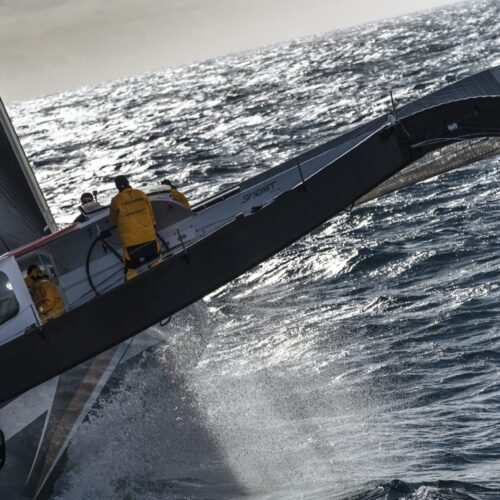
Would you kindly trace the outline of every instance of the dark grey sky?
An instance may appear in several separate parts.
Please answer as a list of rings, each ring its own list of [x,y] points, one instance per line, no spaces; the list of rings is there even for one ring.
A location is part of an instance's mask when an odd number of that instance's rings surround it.
[[[143,72],[253,48],[293,38],[337,29],[374,20],[453,3],[453,0],[0,0],[0,96],[8,101],[22,99]]]

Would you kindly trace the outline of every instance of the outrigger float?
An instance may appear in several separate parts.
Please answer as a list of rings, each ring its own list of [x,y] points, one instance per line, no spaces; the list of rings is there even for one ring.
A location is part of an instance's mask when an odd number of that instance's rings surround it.
[[[374,120],[201,203],[189,211],[171,199],[168,192],[158,191],[150,194],[157,222],[157,232],[162,245],[163,263],[150,270],[146,269],[134,280],[125,282],[117,229],[110,223],[108,206],[84,214],[86,220],[58,231],[3,107],[0,114],[2,121],[0,178],[2,183],[4,214],[8,213],[10,185],[19,193],[13,202],[15,223],[2,221],[0,236],[6,251],[0,259],[0,402],[5,402],[107,350],[181,310],[275,254],[337,214],[359,203],[452,169],[500,153],[500,117],[500,66],[455,83]],[[42,324],[24,282],[25,269],[31,263],[38,263],[48,271],[65,302],[66,314]],[[26,240],[34,235],[42,235],[45,225],[54,231],[33,241]]]

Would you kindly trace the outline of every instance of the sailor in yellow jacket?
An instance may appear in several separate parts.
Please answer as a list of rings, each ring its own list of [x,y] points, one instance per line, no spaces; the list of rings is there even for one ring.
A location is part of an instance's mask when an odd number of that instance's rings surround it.
[[[137,268],[146,263],[154,260],[156,266],[161,260],[160,255],[160,247],[156,239],[155,220],[150,200],[146,194],[140,190],[131,188],[126,176],[117,176],[114,181],[119,192],[112,200],[110,208],[110,219],[112,223],[117,225],[123,250],[123,256],[126,269],[126,279],[130,280],[138,275]]]
[[[172,199],[177,202],[182,204],[187,210],[191,210],[191,207],[189,202],[187,198],[183,193],[178,190],[176,185],[173,184],[170,180],[166,179],[160,183],[170,188],[170,194]]]
[[[65,313],[65,308],[64,303],[56,287],[52,282],[45,271],[43,271],[36,265],[30,265],[27,270],[27,276],[25,282],[29,290],[38,313],[43,323],[60,316]]]

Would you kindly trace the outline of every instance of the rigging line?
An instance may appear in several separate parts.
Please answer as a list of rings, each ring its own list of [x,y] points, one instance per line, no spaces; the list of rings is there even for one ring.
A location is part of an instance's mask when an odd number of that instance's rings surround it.
[[[301,164],[299,159],[297,156],[296,161],[297,167],[300,175],[301,181],[301,185],[305,187],[306,187],[306,185],[303,173]]]

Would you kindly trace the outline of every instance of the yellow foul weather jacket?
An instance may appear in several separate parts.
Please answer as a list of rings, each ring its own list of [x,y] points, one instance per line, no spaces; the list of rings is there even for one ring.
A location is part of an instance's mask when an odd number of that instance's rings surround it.
[[[112,223],[117,225],[121,242],[125,252],[127,247],[143,244],[147,242],[156,241],[155,220],[151,203],[147,195],[140,190],[131,188],[126,188],[116,195],[112,200],[110,208],[110,219]]]
[[[173,187],[171,190],[171,195],[173,200],[182,204],[186,209],[191,210],[191,208],[188,200],[185,195]]]
[[[30,290],[36,308],[42,321],[45,322],[50,319],[53,319],[62,315],[65,311],[64,303],[59,294],[55,285],[48,278],[40,278],[42,279],[33,280]]]

